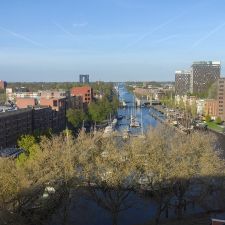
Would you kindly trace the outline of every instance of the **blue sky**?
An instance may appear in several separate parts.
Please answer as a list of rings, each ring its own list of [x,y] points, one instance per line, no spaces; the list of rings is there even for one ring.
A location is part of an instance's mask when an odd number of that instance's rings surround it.
[[[92,80],[118,81],[131,80],[155,80],[159,81],[174,80],[174,71],[178,69],[188,69],[193,61],[204,60],[220,60],[222,64],[222,71],[224,75],[225,57],[225,0],[219,0],[109,0],[0,0],[0,78],[9,81],[77,81],[79,73],[90,74]]]

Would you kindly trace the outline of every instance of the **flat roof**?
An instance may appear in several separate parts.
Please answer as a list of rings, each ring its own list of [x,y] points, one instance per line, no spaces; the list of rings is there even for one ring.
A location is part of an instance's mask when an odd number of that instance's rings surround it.
[[[12,115],[16,115],[26,112],[32,111],[32,108],[27,108],[25,109],[15,109],[14,111],[10,111],[2,112],[0,114],[0,119],[4,118],[5,117],[11,116]]]

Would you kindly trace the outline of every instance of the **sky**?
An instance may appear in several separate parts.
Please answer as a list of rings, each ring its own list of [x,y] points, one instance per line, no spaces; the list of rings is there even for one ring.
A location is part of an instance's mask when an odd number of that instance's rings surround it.
[[[78,81],[79,74],[90,74],[91,81],[101,80],[106,81],[124,81],[128,80],[159,81],[174,81],[174,70],[189,69],[193,61],[213,60],[222,62],[222,74],[225,74],[225,0],[190,0],[186,1],[180,0],[0,0],[0,79],[11,82],[16,81]]]

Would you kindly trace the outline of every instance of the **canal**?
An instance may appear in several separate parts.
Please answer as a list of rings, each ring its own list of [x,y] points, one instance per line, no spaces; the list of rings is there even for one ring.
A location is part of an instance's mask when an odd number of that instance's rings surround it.
[[[138,121],[141,125],[141,127],[137,128],[131,128],[131,134],[141,134],[142,130],[145,132],[153,127],[155,127],[158,125],[158,121],[152,117],[150,111],[153,110],[146,107],[136,107],[134,100],[134,96],[133,93],[129,92],[126,88],[125,83],[124,85],[123,83],[118,85],[118,93],[120,102],[124,101],[126,103],[126,107],[122,107],[118,109],[118,115],[122,115],[123,119],[118,122],[117,130],[122,131],[127,128],[130,124],[130,117],[131,115],[135,115]]]

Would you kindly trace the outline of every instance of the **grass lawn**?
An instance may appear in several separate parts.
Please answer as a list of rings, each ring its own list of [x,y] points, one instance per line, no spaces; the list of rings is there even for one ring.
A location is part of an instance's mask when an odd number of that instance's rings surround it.
[[[221,126],[217,124],[213,121],[208,122],[206,123],[208,126],[208,128],[214,130],[218,132],[222,132],[225,130],[221,127],[219,127]]]

